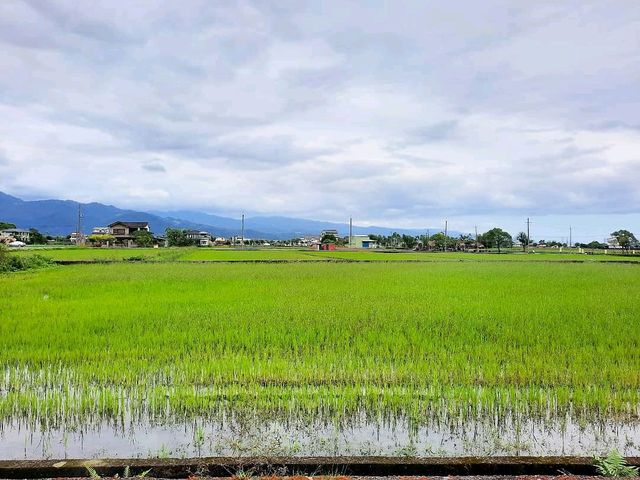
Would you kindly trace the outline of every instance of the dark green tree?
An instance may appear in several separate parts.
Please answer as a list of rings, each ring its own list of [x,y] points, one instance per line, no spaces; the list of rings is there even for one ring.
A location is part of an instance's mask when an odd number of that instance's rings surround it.
[[[337,241],[337,239],[335,235],[333,234],[324,234],[321,239],[321,243],[324,244],[336,243]]]
[[[30,236],[29,243],[34,245],[41,244],[46,244],[47,242],[46,237],[40,233],[37,229],[33,228],[32,228],[28,231],[30,231]]]
[[[528,244],[530,243],[527,234],[521,230],[516,237],[516,240],[521,243],[523,250],[524,251],[525,251]]]
[[[490,248],[497,248],[499,254],[502,247],[511,247],[513,244],[512,236],[507,232],[501,229],[496,227],[486,232],[480,236],[480,241],[486,246]]]
[[[185,230],[169,228],[166,228],[166,234],[167,242],[168,246],[176,246],[178,247],[191,246],[195,244],[194,241],[188,238]]]
[[[403,234],[402,237],[402,243],[406,249],[412,249],[417,245],[418,241],[416,237],[409,235]]]
[[[16,228],[16,225],[12,223],[4,222],[0,221],[0,230],[11,229]]]
[[[624,249],[628,250],[632,248],[637,248],[639,244],[638,240],[633,233],[627,230],[617,230],[619,231],[612,232],[611,236],[615,238],[620,246]]]
[[[150,247],[153,243],[153,237],[151,233],[145,230],[138,230],[133,233],[134,240],[136,244],[140,247]]]

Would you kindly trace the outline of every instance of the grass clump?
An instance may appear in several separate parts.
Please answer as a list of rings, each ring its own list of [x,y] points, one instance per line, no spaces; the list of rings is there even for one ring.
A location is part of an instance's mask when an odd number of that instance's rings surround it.
[[[604,458],[596,457],[595,462],[596,468],[599,475],[607,477],[637,477],[639,471],[638,467],[629,465],[626,460],[617,450],[613,450]]]
[[[0,273],[14,272],[46,267],[52,265],[52,263],[50,259],[41,255],[37,254],[26,256],[21,256],[10,253],[4,245],[0,244]]]

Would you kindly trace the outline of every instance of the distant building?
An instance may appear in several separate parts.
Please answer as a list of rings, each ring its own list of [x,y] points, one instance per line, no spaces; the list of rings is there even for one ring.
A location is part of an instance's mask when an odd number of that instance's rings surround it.
[[[0,231],[0,234],[5,237],[11,237],[19,241],[26,243],[30,242],[31,236],[31,231],[27,230],[15,228],[10,228],[12,229],[7,229]]]
[[[205,231],[187,230],[185,233],[186,237],[191,240],[197,242],[199,246],[211,246],[213,242],[212,241],[212,237],[209,233]]]
[[[337,239],[339,236],[339,234],[337,230],[333,229],[329,229],[325,230],[322,230],[320,234],[320,238],[324,237],[326,235],[332,235]]]
[[[85,237],[83,233],[81,232],[73,232],[69,235],[69,239],[71,243],[80,244],[80,243],[84,243]]]
[[[149,226],[148,222],[134,222],[118,221],[108,225],[108,233],[114,236],[116,242],[128,247],[132,247],[135,246],[135,240],[134,233],[140,231],[145,231],[149,232]]]
[[[621,247],[617,238],[612,236],[607,239],[607,242],[608,248],[613,249],[619,249],[623,248]]]
[[[350,242],[349,246],[352,248],[361,248],[365,249],[378,248],[378,245],[376,241],[371,239],[368,235],[354,235],[350,237]]]

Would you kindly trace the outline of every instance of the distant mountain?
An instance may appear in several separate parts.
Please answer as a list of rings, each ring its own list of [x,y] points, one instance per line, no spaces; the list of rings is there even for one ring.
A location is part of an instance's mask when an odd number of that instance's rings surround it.
[[[162,234],[168,227],[209,231],[213,235],[226,237],[240,235],[241,220],[188,210],[143,212],[123,209],[99,203],[81,204],[83,229],[84,233],[90,233],[93,227],[105,226],[117,220],[138,221],[148,221],[153,233]],[[44,233],[52,235],[67,235],[77,229],[78,202],[66,200],[49,200],[27,201],[0,192],[0,220],[14,223],[20,228],[35,228]],[[322,230],[336,229],[342,237],[349,234],[349,223],[337,223],[277,216],[256,216],[245,219],[245,238],[286,239],[319,234]],[[361,226],[353,225],[353,234],[366,234],[389,235],[394,232],[410,235],[424,235],[428,229],[407,229],[373,226]],[[432,234],[441,230],[436,228],[430,228]],[[450,235],[457,236],[459,232],[451,231]]]
[[[311,235],[318,235],[323,230],[336,229],[342,237],[349,234],[349,224],[278,216],[257,216],[245,218],[245,227],[269,233],[271,238],[287,239]],[[228,227],[240,225],[240,219],[233,219],[195,211],[180,210],[176,211],[152,212],[160,216],[170,216],[198,223]],[[353,234],[372,234],[389,236],[394,232],[410,235],[424,235],[429,230],[433,234],[442,230],[438,228],[424,229],[410,229],[374,226],[365,226],[353,225]],[[449,235],[458,236],[460,232],[450,230]]]
[[[19,228],[35,228],[44,233],[52,235],[67,235],[77,230],[78,208],[78,202],[63,200],[52,200],[24,201],[18,198],[0,192],[0,221],[15,223]],[[211,225],[195,222],[173,217],[162,217],[150,213],[131,210],[120,209],[114,206],[97,203],[81,204],[83,232],[90,233],[93,227],[105,226],[117,220],[138,221],[148,221],[151,229],[155,234],[161,234],[168,228],[179,228],[209,231],[216,236],[231,236],[240,234],[239,221],[236,228],[215,228]],[[250,229],[245,229],[245,237],[262,238],[269,237],[266,233]]]

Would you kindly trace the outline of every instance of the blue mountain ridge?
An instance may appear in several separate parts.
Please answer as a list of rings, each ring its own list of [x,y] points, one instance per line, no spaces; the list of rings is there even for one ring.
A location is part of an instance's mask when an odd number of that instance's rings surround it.
[[[241,234],[241,220],[191,210],[157,211],[147,212],[123,209],[110,205],[93,202],[81,204],[83,233],[89,233],[93,227],[107,225],[117,220],[136,221],[148,221],[153,233],[160,234],[168,228],[181,228],[207,231],[214,235],[227,237]],[[0,221],[15,223],[19,228],[35,228],[44,233],[52,235],[67,235],[77,229],[78,202],[58,199],[28,201],[0,192]],[[319,235],[321,230],[334,229],[341,235],[348,235],[349,229],[348,223],[338,223],[278,216],[258,216],[245,218],[245,238],[274,239],[287,239],[311,235]],[[354,225],[353,230],[354,234],[366,234],[389,235],[394,232],[411,235],[425,234],[429,229],[432,234],[442,230],[436,228],[426,229],[408,229],[374,226],[364,226]],[[449,235],[457,235],[460,233],[452,230]]]

